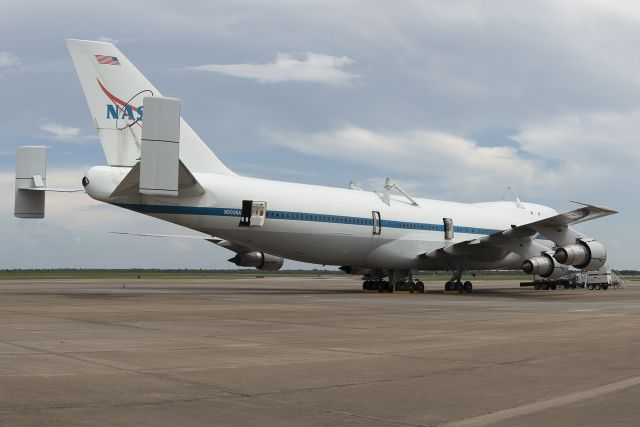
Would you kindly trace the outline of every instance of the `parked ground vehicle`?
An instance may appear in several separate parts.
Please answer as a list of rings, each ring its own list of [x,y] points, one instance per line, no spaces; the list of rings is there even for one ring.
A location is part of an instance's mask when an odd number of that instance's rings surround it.
[[[532,287],[537,290],[554,290],[559,287],[567,289],[583,288],[590,290],[606,290],[611,286],[618,289],[624,285],[624,281],[621,275],[614,270],[608,269],[600,271],[571,271],[565,276],[561,278],[552,280],[536,277],[532,282],[521,282],[520,287]]]

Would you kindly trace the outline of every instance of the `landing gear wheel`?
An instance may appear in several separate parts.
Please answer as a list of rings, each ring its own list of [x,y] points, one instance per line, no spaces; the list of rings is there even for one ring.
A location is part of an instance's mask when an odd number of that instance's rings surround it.
[[[471,293],[473,290],[473,286],[471,282],[469,281],[465,281],[463,285],[463,290],[467,293]]]
[[[424,293],[425,291],[424,283],[421,281],[417,281],[415,285],[416,285],[416,290],[420,293]]]
[[[455,285],[455,289],[460,293],[463,293],[464,291],[464,286],[461,281],[456,281],[454,287]]]
[[[541,285],[538,283],[534,283],[534,288],[535,290],[539,290],[541,289]]]
[[[556,286],[557,285],[553,284],[549,286],[551,290],[556,290]]]
[[[545,284],[542,284],[542,290],[547,290],[549,289],[549,285],[547,283],[543,283]]]
[[[451,281],[447,281],[445,284],[445,291],[449,291],[453,290],[453,283]]]

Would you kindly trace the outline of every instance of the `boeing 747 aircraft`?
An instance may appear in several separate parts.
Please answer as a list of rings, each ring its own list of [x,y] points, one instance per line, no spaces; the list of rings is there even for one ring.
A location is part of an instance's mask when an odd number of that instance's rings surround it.
[[[364,191],[355,186],[338,188],[265,180],[237,175],[226,166],[181,117],[179,100],[164,97],[112,43],[67,39],[67,45],[85,95],[108,165],[91,167],[82,179],[84,190],[94,199],[187,227],[205,234],[203,238],[236,253],[229,261],[241,266],[270,270],[280,269],[285,258],[311,263],[338,266],[346,272],[365,276],[364,288],[382,291],[405,290],[424,291],[424,284],[412,279],[412,270],[449,270],[453,277],[445,285],[447,289],[472,292],[472,282],[462,280],[463,273],[472,270],[501,269],[522,269],[527,273],[551,279],[565,275],[569,266],[587,270],[606,269],[606,251],[604,245],[574,229],[572,225],[617,213],[609,208],[585,205],[564,214],[540,204],[505,201],[468,204],[412,197],[388,179],[381,191]],[[15,216],[22,218],[43,218],[46,191],[57,191],[46,186],[46,147],[19,147],[17,152]]]

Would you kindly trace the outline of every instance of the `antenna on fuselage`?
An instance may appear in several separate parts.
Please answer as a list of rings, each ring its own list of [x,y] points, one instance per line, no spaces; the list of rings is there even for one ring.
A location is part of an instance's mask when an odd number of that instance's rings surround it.
[[[522,209],[526,208],[525,207],[520,200],[515,190],[515,189],[510,186],[508,186],[504,191],[502,195],[501,199],[503,202],[506,194],[509,190],[513,193],[515,197],[515,201],[513,202],[517,205],[516,206]]]
[[[415,206],[419,206],[417,202],[406,192],[397,184],[394,183],[392,184],[389,177],[386,178],[381,194],[374,190],[374,192],[380,196],[382,200],[385,204],[390,205],[391,199],[391,191],[394,189],[398,190],[404,197],[408,199],[411,204]]]
[[[351,180],[349,183],[349,184],[348,188],[352,190],[363,191],[364,191],[363,188],[362,188]]]

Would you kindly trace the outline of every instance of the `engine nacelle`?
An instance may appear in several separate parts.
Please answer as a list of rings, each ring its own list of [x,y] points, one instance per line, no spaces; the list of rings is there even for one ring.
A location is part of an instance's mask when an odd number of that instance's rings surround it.
[[[578,240],[576,244],[571,244],[562,246],[556,249],[554,256],[555,260],[563,264],[573,266],[579,269],[592,270],[596,270],[602,267],[606,262],[607,257],[606,250],[603,244],[594,240],[588,241],[582,240]]]
[[[238,266],[243,267],[255,267],[255,268],[267,271],[273,271],[278,270],[283,266],[284,260],[283,258],[257,251],[253,251],[249,252],[239,253],[228,260]]]
[[[539,276],[544,278],[555,279],[565,276],[567,274],[568,268],[560,264],[548,253],[544,253],[539,256],[530,258],[524,261],[522,265],[522,269],[525,273]]]

